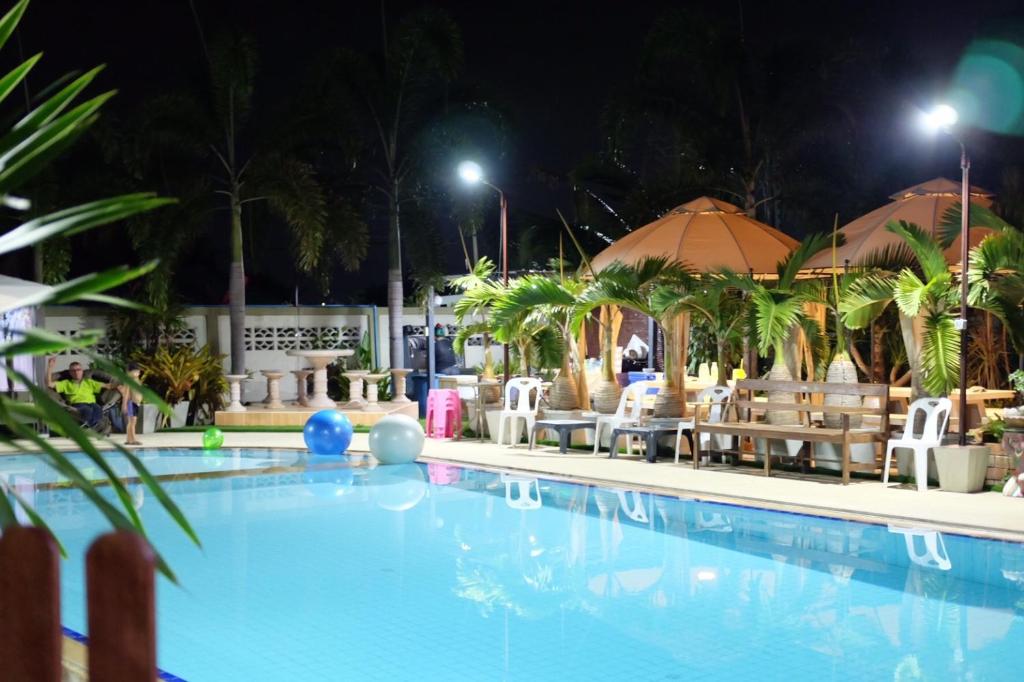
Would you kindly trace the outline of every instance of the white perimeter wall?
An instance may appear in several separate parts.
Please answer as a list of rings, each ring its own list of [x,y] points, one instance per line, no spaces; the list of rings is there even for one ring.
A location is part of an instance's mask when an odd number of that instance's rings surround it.
[[[243,383],[243,401],[263,400],[267,389],[259,370],[277,370],[288,371],[301,368],[304,364],[301,359],[287,356],[285,351],[297,348],[356,348],[364,334],[369,334],[371,347],[378,350],[377,366],[390,367],[387,308],[376,308],[377,328],[374,335],[375,309],[371,307],[311,306],[257,306],[248,308],[246,319],[246,368],[254,378]],[[187,307],[184,318],[188,330],[176,336],[176,341],[199,345],[212,344],[219,354],[224,355],[224,370],[229,371],[230,329],[227,306]],[[102,310],[81,307],[60,306],[43,309],[43,328],[70,337],[86,329],[106,329],[109,321]],[[406,308],[403,312],[403,325],[425,326],[426,320],[422,309]],[[478,342],[466,346],[466,366],[472,367],[483,363],[483,351]],[[450,307],[435,309],[435,322],[454,327],[456,321]],[[282,399],[294,399],[297,391],[294,379],[282,378]],[[72,361],[88,362],[84,357],[68,353],[58,357],[57,370],[65,369]],[[101,343],[98,348],[101,353],[109,350],[109,344]],[[500,360],[500,345],[492,352],[496,360]]]

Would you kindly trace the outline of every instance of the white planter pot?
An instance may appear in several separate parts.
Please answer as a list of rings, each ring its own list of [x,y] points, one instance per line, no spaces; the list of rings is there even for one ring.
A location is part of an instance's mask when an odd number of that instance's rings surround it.
[[[911,450],[904,448],[897,448],[894,452],[896,457],[898,473],[901,476],[914,478],[915,474],[914,461],[914,456]],[[933,451],[928,454],[928,480],[934,482],[938,481],[938,475],[934,453]]]
[[[139,413],[137,421],[137,432],[141,434],[147,434],[155,432],[156,428],[156,422],[159,411],[156,407],[150,404],[144,403],[139,406]]]
[[[822,469],[836,471],[841,471],[841,445],[830,443],[815,443],[814,448],[815,458],[814,456],[815,466]],[[855,443],[850,445],[851,463],[871,463],[875,461],[875,443]]]
[[[984,487],[986,471],[989,459],[989,448],[984,445],[969,445],[964,447],[956,446],[941,446],[934,448],[934,455],[937,466],[940,488],[947,491],[969,493],[980,492]]]
[[[157,429],[158,418],[160,414],[158,409],[152,404],[145,403],[140,406],[140,414],[137,423],[137,429],[138,433],[154,433]],[[189,401],[183,401],[173,406],[173,412],[169,424],[169,428],[179,428],[185,425],[188,413]]]
[[[797,456],[805,442],[798,440],[789,440],[767,439],[757,438],[755,441],[755,450],[759,458],[763,456],[770,442],[770,451],[773,456],[780,456],[792,458]]]

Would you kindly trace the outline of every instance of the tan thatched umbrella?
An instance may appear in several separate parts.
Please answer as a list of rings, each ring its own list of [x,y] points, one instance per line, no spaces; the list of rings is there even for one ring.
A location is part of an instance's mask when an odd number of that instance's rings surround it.
[[[752,219],[736,206],[724,201],[707,197],[701,197],[675,208],[654,222],[637,229],[609,246],[592,260],[592,269],[598,273],[616,260],[630,266],[650,257],[663,257],[682,262],[699,273],[725,268],[741,273],[766,274],[775,272],[777,263],[782,260],[797,246],[798,242],[776,229]],[[673,369],[670,384],[684,391],[686,356],[690,316],[684,314],[675,318],[672,329],[665,329],[667,352],[673,353],[670,364]],[[594,391],[596,405],[599,394],[604,400],[616,396]],[[670,391],[665,390],[658,397],[668,401]],[[669,344],[668,337],[678,340],[676,344]],[[665,408],[655,408],[675,410],[674,403]]]
[[[757,274],[774,273],[777,263],[785,258],[798,242],[780,231],[747,216],[740,208],[724,201],[707,197],[701,197],[673,209],[657,220],[633,231],[609,246],[592,260],[594,271],[599,271],[616,260],[631,265],[649,257],[666,257],[683,262],[700,273],[722,268],[727,268],[740,273],[753,272]]]
[[[839,233],[845,236],[845,244],[837,249],[835,262],[841,267],[845,264],[858,265],[880,249],[896,247],[904,243],[899,236],[886,230],[887,222],[903,220],[914,223],[927,232],[939,234],[943,216],[950,207],[961,200],[961,184],[944,178],[937,178],[890,195],[892,202],[874,210],[841,227]],[[807,269],[832,270],[833,257],[831,251],[825,250],[807,262]],[[991,194],[973,186],[970,191],[973,203],[987,208],[992,205]],[[947,262],[953,265],[958,264],[960,259],[960,236],[945,252]],[[970,247],[974,246],[992,232],[989,228],[971,226]]]

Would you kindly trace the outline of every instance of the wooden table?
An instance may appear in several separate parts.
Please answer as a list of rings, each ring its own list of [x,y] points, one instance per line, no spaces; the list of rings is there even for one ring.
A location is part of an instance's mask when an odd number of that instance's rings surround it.
[[[975,391],[967,390],[967,401],[968,429],[977,428],[983,424],[985,413],[985,402],[1000,400],[1013,400],[1017,394],[1011,390],[986,390]],[[911,396],[911,387],[890,387],[889,395],[891,400],[899,404],[904,414],[909,410],[909,400]],[[959,390],[949,396],[953,404],[950,418],[951,422],[958,419],[959,413]]]

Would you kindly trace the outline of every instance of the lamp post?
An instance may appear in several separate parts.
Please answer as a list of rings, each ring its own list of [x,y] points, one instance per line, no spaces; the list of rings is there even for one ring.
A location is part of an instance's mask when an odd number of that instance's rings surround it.
[[[970,191],[969,187],[970,161],[965,145],[960,137],[954,133],[953,128],[958,120],[958,112],[952,107],[946,104],[939,104],[924,116],[924,124],[933,131],[941,131],[947,133],[960,145],[961,153],[962,188],[961,193],[961,290],[960,317],[954,322],[960,334],[959,423],[958,445],[962,447],[967,446],[967,361],[968,341],[967,330],[968,308],[968,272],[970,221]]]
[[[461,179],[469,185],[482,184],[488,186],[499,194],[500,216],[500,229],[502,272],[503,285],[507,287],[509,279],[508,274],[507,225],[508,206],[505,194],[501,189],[486,180],[481,166],[475,162],[466,160],[460,163],[457,170]],[[503,375],[504,385],[508,384],[510,372],[509,347],[506,341],[503,345]]]

